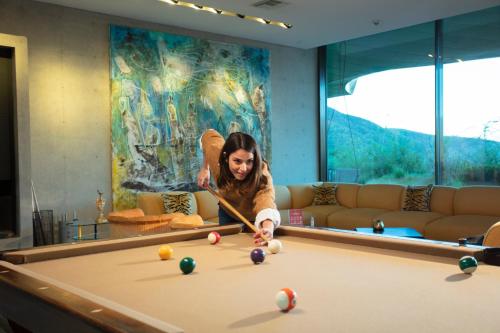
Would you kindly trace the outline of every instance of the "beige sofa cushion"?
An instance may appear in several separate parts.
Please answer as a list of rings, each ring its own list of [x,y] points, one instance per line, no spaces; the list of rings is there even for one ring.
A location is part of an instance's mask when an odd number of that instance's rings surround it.
[[[347,229],[352,230],[357,227],[371,227],[375,218],[380,215],[388,211],[388,210],[377,208],[353,208],[351,209],[344,209],[329,215],[327,218],[327,226],[332,228]]]
[[[197,205],[197,214],[201,216],[203,220],[210,221],[218,222],[218,200],[211,194],[207,191],[198,191],[193,193],[196,199]]]
[[[171,220],[170,225],[171,229],[189,229],[201,226],[204,224],[203,221],[202,217],[200,215],[194,214],[195,215],[181,216],[177,217]]]
[[[129,218],[144,217],[145,215],[142,209],[138,208],[134,208],[132,209],[128,209],[117,211],[110,212],[108,216],[108,220],[111,221],[116,218]]]
[[[432,192],[431,197],[431,201],[430,205],[431,207],[431,211],[445,215],[453,215],[453,203],[455,194],[457,189],[453,187],[439,186],[435,185]]]
[[[464,214],[473,215],[500,216],[500,186],[496,187],[480,186],[461,187],[457,191],[454,198],[454,215],[466,215]]]
[[[291,207],[291,195],[289,190],[287,186],[281,185],[274,185],[275,191],[275,201],[278,210],[283,210],[292,208]]]
[[[337,202],[341,205],[348,208],[357,208],[357,196],[358,192],[362,185],[356,184],[350,184],[338,183],[336,193]]]
[[[287,186],[290,192],[291,196],[291,202],[292,208],[303,208],[312,205],[313,198],[314,196],[313,192],[312,183],[311,184],[307,184],[289,185]],[[316,185],[321,183],[313,183]]]
[[[427,224],[424,230],[424,237],[430,239],[457,242],[459,238],[475,236],[486,233],[489,228],[499,220],[498,216],[465,215],[459,215],[457,216],[449,216],[438,219]]]
[[[384,221],[385,227],[405,227],[412,228],[418,231],[423,234],[425,226],[432,221],[445,216],[443,214],[432,212],[410,211],[395,211],[393,212],[387,212],[380,215],[376,216],[376,219],[380,219]]]
[[[161,193],[156,193],[144,192],[137,194],[137,207],[143,210],[145,215],[159,215],[165,213],[165,211],[162,196],[161,198]]]
[[[405,187],[400,185],[367,184],[363,186],[358,190],[357,203],[357,208],[372,208],[397,211],[401,208],[402,197]]]
[[[338,205],[319,205],[317,206],[309,206],[304,208],[304,211],[314,216],[315,222],[315,227],[327,227],[327,218],[330,214],[348,209]]]

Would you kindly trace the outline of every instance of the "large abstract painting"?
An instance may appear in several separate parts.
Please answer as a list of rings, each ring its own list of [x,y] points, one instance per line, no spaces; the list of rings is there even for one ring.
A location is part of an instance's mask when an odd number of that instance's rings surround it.
[[[258,142],[266,159],[271,160],[269,57],[268,50],[218,42],[128,27],[110,26],[110,56],[112,124],[112,165],[113,205],[116,210],[135,206],[135,196],[138,191],[156,192],[174,190],[197,191],[196,177],[201,165],[202,155],[198,142],[203,131],[210,128],[217,129],[225,138],[230,132],[241,131],[251,134]]]

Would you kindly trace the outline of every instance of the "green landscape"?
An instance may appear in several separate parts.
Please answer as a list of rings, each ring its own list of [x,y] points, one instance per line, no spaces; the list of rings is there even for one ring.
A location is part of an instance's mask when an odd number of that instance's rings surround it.
[[[400,129],[384,128],[365,119],[345,114],[328,107],[327,117],[328,172],[330,180],[347,181],[362,183],[386,183],[416,185],[429,184],[434,183],[435,136],[417,132]],[[457,186],[479,184],[500,185],[500,142],[493,141],[480,138],[470,138],[451,136],[445,136],[443,140],[443,177],[445,185]],[[340,179],[334,175],[343,170],[351,170],[350,174],[356,176],[349,179]]]

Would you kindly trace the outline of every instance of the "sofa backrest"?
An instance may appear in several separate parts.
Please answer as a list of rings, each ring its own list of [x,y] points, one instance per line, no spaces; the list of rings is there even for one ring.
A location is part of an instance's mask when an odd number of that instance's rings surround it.
[[[453,187],[434,185],[431,195],[431,199],[430,203],[431,211],[434,212],[446,215],[453,215],[453,207],[454,197],[457,189]]]
[[[405,187],[401,185],[375,184],[367,184],[369,185],[364,185],[358,190],[357,203],[357,208],[374,208],[392,210],[396,211],[401,209],[402,196],[405,189]]]
[[[335,195],[338,203],[343,206],[349,208],[357,208],[357,198],[358,192],[362,185],[358,184],[340,183],[336,183],[337,187]]]
[[[207,191],[198,191],[193,193],[196,199],[197,207],[197,214],[201,216],[203,220],[206,220],[218,217],[218,200],[211,194]]]
[[[454,211],[454,215],[473,215],[500,216],[500,186],[467,186],[457,189],[453,203]]]
[[[164,203],[160,193],[152,192],[137,193],[137,207],[143,210],[145,215],[160,215],[165,213]]]
[[[287,186],[283,185],[274,185],[275,193],[275,202],[277,206],[277,209],[280,210],[288,209],[292,208],[291,195],[289,190]]]
[[[305,184],[296,184],[287,186],[290,192],[291,196],[291,208],[300,209],[312,205],[313,197],[313,190],[312,185],[321,183],[307,183]]]

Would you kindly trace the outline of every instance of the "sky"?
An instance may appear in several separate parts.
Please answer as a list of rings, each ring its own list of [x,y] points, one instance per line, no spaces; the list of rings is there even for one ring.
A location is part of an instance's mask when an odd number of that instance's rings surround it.
[[[400,128],[433,135],[435,131],[434,112],[434,66],[427,66],[405,69],[399,69],[380,72],[358,78],[353,95],[337,97],[328,99],[328,106],[347,114],[360,117],[371,121],[385,128]],[[444,135],[477,138],[483,138],[500,142],[500,58],[489,58],[489,59],[460,62],[446,64],[443,71],[444,89],[443,112]]]

